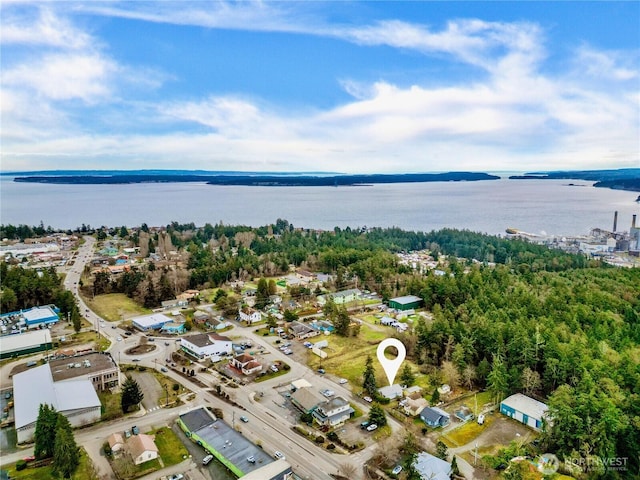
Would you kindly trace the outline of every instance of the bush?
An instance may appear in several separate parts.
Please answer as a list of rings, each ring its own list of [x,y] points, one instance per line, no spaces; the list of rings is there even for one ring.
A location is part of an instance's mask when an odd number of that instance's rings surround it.
[[[287,364],[284,364],[282,368],[283,368],[284,371],[289,371],[291,367]]]
[[[316,443],[320,444],[324,443],[325,439],[322,435],[318,435],[315,440]]]
[[[16,469],[16,471],[20,471],[26,469],[27,465],[27,462],[24,460],[18,460],[15,467]]]
[[[332,450],[336,448],[336,447],[333,443],[329,443],[331,444],[327,445],[327,450]]]
[[[338,440],[338,436],[336,432],[334,431],[332,431],[327,434],[327,437],[329,440],[336,441]]]
[[[179,384],[175,383],[172,386],[172,390],[174,391],[178,391],[180,388]]]

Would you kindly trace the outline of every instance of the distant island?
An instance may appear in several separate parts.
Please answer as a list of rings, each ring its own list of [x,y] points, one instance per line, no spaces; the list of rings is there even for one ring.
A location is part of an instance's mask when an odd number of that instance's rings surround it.
[[[640,168],[629,168],[627,169],[593,170],[571,171],[536,172],[510,176],[509,179],[515,180],[528,179],[577,179],[591,181],[595,182],[593,186],[597,187],[640,192]]]
[[[209,174],[204,172],[178,171],[165,172],[159,171],[113,172],[97,174],[93,172],[74,171],[73,173],[24,176],[16,176],[15,182],[58,184],[116,184],[205,182],[211,185],[258,186],[352,186],[378,184],[460,181],[498,180],[499,176],[478,172],[417,173],[397,174],[347,175],[325,174],[269,174],[259,173],[241,174],[237,172],[229,174],[224,173]]]

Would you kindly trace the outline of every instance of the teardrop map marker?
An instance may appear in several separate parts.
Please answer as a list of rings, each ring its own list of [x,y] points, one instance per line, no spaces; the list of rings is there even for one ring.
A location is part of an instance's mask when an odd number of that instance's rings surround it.
[[[393,382],[400,367],[406,356],[406,350],[404,345],[400,340],[393,338],[387,338],[378,345],[377,352],[377,357],[384,370],[389,382],[389,385],[393,385]],[[385,350],[391,346],[396,348],[398,353],[396,359],[388,359],[385,355]]]

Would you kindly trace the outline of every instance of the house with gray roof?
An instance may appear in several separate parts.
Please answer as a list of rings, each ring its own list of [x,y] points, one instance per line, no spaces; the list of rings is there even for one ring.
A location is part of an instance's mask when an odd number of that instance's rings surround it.
[[[342,424],[348,420],[355,412],[347,400],[340,396],[336,396],[319,404],[312,414],[316,422],[321,425],[330,427]]]
[[[421,452],[416,455],[413,465],[414,469],[420,476],[421,480],[450,480],[452,471],[451,470],[451,464],[426,452]]]
[[[450,420],[450,415],[446,412],[436,407],[425,407],[420,413],[420,418],[429,426],[434,427],[443,427],[449,424]]]
[[[302,388],[292,393],[291,398],[292,404],[298,408],[302,413],[312,413],[317,407],[325,399],[314,392],[309,388]]]

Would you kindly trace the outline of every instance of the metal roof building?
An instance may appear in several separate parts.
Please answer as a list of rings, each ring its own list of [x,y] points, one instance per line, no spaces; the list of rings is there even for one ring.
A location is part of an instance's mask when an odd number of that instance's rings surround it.
[[[39,329],[19,334],[7,335],[0,337],[0,359],[15,357],[19,356],[52,349],[52,341],[49,329]]]
[[[162,328],[167,323],[173,322],[173,319],[163,314],[154,314],[138,317],[132,319],[132,323],[134,327],[142,331],[153,330]]]
[[[19,443],[32,441],[40,405],[45,403],[51,405],[60,413],[67,417],[72,426],[86,425],[99,420],[101,413],[101,403],[90,381],[86,380],[70,380],[56,383],[53,379],[49,365],[42,365],[14,376],[15,420],[15,426]]]
[[[234,473],[238,477],[255,472],[275,462],[264,450],[255,445],[225,422],[212,416],[204,407],[200,407],[179,416],[178,422],[180,426],[194,442],[200,445]],[[264,480],[282,478],[292,469],[285,461],[279,472],[270,472],[268,477],[263,475],[256,477]]]
[[[405,296],[393,298],[389,300],[389,307],[394,309],[403,311],[412,309],[419,308],[422,303],[422,298],[412,295]]]
[[[547,405],[525,395],[519,393],[510,396],[501,402],[500,407],[500,412],[505,415],[510,417],[537,430],[542,429],[542,421],[548,409]]]

